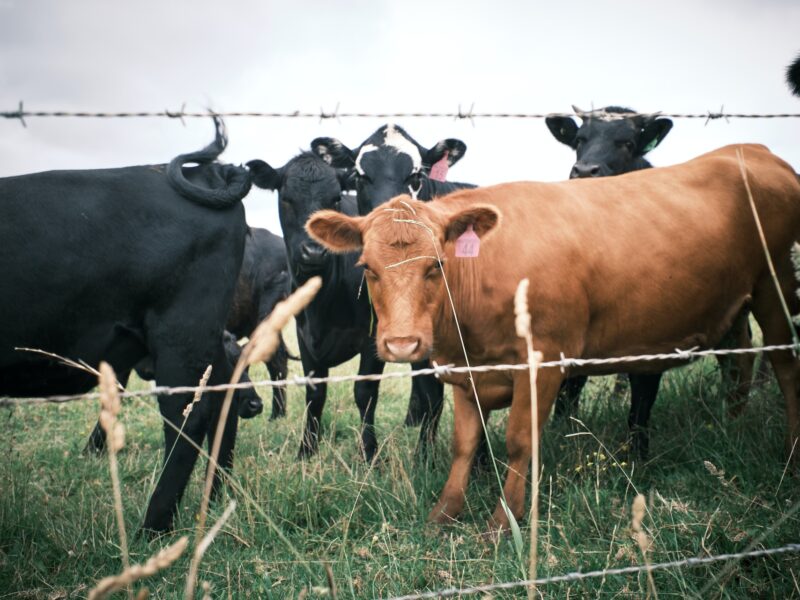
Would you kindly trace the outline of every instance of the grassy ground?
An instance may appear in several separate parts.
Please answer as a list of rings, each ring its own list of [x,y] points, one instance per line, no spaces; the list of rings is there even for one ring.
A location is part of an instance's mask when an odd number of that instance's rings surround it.
[[[499,492],[495,478],[487,472],[473,476],[467,496],[467,507],[459,524],[443,528],[426,525],[425,518],[445,480],[449,465],[452,415],[449,394],[434,464],[418,464],[412,456],[418,430],[403,428],[409,380],[384,382],[376,419],[382,451],[372,468],[358,459],[358,419],[350,384],[331,386],[324,419],[324,438],[319,456],[304,463],[295,460],[302,424],[303,390],[291,388],[288,418],[272,423],[263,416],[241,423],[234,476],[244,493],[227,492],[208,518],[213,524],[231,497],[238,501],[238,509],[205,555],[198,578],[209,583],[213,598],[296,598],[305,586],[313,598],[326,586],[326,562],[331,567],[339,598],[375,598],[424,590],[515,580],[525,575],[509,537],[489,544],[480,537]],[[785,473],[783,405],[774,382],[756,388],[742,418],[728,419],[720,396],[716,363],[710,359],[667,374],[654,412],[650,462],[632,467],[625,457],[627,399],[612,396],[612,378],[594,378],[584,393],[578,425],[548,424],[543,438],[539,534],[539,576],[641,563],[641,553],[631,537],[631,502],[637,491],[646,495],[649,509],[644,523],[653,541],[649,559],[655,562],[800,542],[800,485],[797,478]],[[107,459],[83,456],[80,452],[99,411],[93,403],[0,410],[0,598],[83,598],[97,579],[122,570]],[[795,554],[654,573],[658,597],[739,598],[800,598],[800,558]],[[128,537],[138,528],[162,460],[161,426],[154,400],[131,401],[122,409],[128,440],[119,458]],[[640,597],[648,593],[645,575],[607,577],[539,588],[545,597]],[[192,534],[202,488],[198,468],[181,505],[176,533],[151,543],[140,538],[131,540],[131,562],[141,562],[182,534]],[[187,556],[145,583],[156,598],[181,598],[189,560]],[[500,460],[504,460],[504,414],[493,415],[489,434]],[[491,595],[495,598],[525,597],[524,589]],[[252,373],[254,380],[267,377],[263,368]],[[355,372],[353,363],[336,372]]]

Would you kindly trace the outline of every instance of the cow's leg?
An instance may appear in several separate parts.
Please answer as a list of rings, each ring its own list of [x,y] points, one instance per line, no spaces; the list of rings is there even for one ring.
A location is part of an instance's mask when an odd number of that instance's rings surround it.
[[[227,414],[218,456],[217,463],[219,468],[215,469],[211,492],[211,499],[216,498],[222,483],[223,476],[221,469],[229,473],[232,468],[235,443],[237,433],[239,408],[238,393],[234,393],[231,405]],[[209,417],[207,421],[207,440],[209,457],[212,452],[214,438],[215,438],[225,394],[221,392],[217,398],[212,398],[209,407]],[[230,376],[215,377],[212,369],[212,375],[209,381],[209,385],[230,383]]]
[[[357,381],[354,385],[354,393],[355,401],[360,413],[362,427],[361,434],[361,447],[364,458],[368,463],[373,460],[377,451],[377,441],[375,433],[374,418],[379,392],[379,381]],[[385,364],[377,356],[374,344],[370,343],[369,348],[361,353],[358,375],[364,375],[382,374]]]
[[[430,413],[431,408],[429,404],[429,398],[426,398],[424,391],[420,389],[420,377],[414,377],[412,382],[407,413],[405,418],[404,425],[409,427],[422,425],[423,421]],[[413,371],[430,367],[429,361],[423,361],[410,364]]]
[[[312,386],[306,385],[306,421],[298,457],[302,459],[315,455],[318,450],[321,417],[327,397],[327,384],[322,383]],[[323,367],[315,364],[306,348],[302,338],[298,338],[304,374],[307,377],[311,375],[324,378],[328,377],[328,367]]]
[[[288,352],[281,335],[279,347],[272,359],[265,363],[272,381],[278,381],[286,379],[288,372]],[[273,387],[273,391],[272,410],[270,420],[286,416],[286,389],[283,387]]]
[[[558,419],[566,419],[577,415],[581,393],[587,382],[589,376],[581,375],[577,375],[568,378],[562,382],[555,404],[554,417]]]
[[[631,405],[628,422],[630,432],[633,456],[646,461],[649,450],[649,433],[648,424],[652,408],[655,402],[663,373],[652,374],[648,373],[631,374],[629,376],[631,390]]]
[[[418,446],[418,452],[423,455],[427,454],[428,449],[433,443],[435,439],[443,407],[444,384],[438,380],[433,376],[421,376],[413,379],[417,383],[418,393],[422,399],[421,401],[424,407],[420,424],[420,432]]]
[[[800,401],[798,396],[800,381],[800,362],[790,351],[768,352],[768,355],[786,404],[787,426],[787,456],[791,457],[795,465],[800,465]],[[754,290],[752,309],[755,317],[762,330],[765,345],[780,345],[792,343],[792,335],[771,277],[767,275],[761,279]],[[783,294],[791,314],[797,314],[800,302],[794,292],[796,285],[790,260],[788,256],[776,262],[776,269]]]
[[[508,508],[515,519],[519,520],[524,516],[527,476],[531,460],[532,445],[531,434],[531,398],[528,372],[518,371],[513,374],[514,387],[513,396],[506,432],[506,441],[508,453],[508,468],[503,492]],[[562,380],[562,375],[558,369],[540,369],[537,374],[538,426],[539,439]],[[500,501],[498,504],[489,523],[490,530],[501,530],[509,527],[509,519]]]
[[[483,433],[480,414],[472,391],[459,386],[453,386],[454,410],[453,449],[453,457],[449,476],[437,503],[428,515],[428,522],[445,523],[450,522],[458,516],[463,509],[466,489],[474,456]]]
[[[721,383],[724,388],[730,416],[735,417],[740,415],[744,408],[751,388],[755,358],[755,354],[737,354],[735,355],[718,355],[717,359],[720,366]],[[752,348],[750,327],[748,321],[749,311],[743,311],[735,320],[730,331],[719,346],[723,348]]]
[[[191,400],[191,394],[165,395],[159,396],[159,406],[164,423],[165,453],[165,463],[147,509],[143,525],[143,530],[160,532],[170,529],[179,503],[198,456],[198,450],[208,429],[213,405],[220,405],[223,397],[222,393],[204,394],[201,401],[194,405],[184,424],[183,410]],[[179,349],[168,347],[160,350],[156,362],[156,380],[160,385],[171,386],[185,385],[191,382],[199,382],[204,369],[195,358],[188,357]],[[230,366],[224,354],[220,332],[219,348],[213,364],[211,383],[227,382],[230,378]],[[182,435],[177,434],[182,427]],[[234,419],[237,412],[233,411]]]

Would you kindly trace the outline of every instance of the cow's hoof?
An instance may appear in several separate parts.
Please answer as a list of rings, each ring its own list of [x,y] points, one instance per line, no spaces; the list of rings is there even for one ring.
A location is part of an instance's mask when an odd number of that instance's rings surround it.
[[[302,444],[298,452],[297,456],[298,460],[305,460],[310,458],[317,454],[317,447],[304,444]]]
[[[429,514],[427,518],[428,523],[440,525],[452,525],[457,523],[456,515],[450,514],[446,511],[446,503],[439,502]]]

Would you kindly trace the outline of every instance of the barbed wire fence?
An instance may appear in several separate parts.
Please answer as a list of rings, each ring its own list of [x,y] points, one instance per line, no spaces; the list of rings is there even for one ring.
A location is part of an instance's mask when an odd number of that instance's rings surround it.
[[[319,385],[363,381],[377,381],[433,375],[438,377],[460,374],[484,373],[498,371],[524,371],[530,368],[528,363],[463,366],[434,364],[432,367],[408,371],[365,375],[341,375],[324,377],[300,376],[279,380],[263,380],[232,384],[222,384],[210,386],[155,386],[148,390],[128,391],[120,392],[120,398],[130,398],[157,395],[169,395],[226,391],[230,389],[252,389],[258,387],[314,386]],[[650,354],[603,358],[568,358],[561,353],[561,359],[541,362],[538,368],[559,368],[563,372],[572,367],[617,365],[642,362],[675,361],[685,362],[709,356],[756,354],[780,351],[790,351],[800,354],[800,344],[785,344],[745,348],[699,350],[695,348],[684,350],[676,349],[673,353]],[[71,394],[40,397],[14,397],[0,396],[0,407],[24,405],[59,404],[100,398],[100,393]]]
[[[16,110],[0,111],[0,117],[18,121],[27,128],[26,118],[116,119],[121,118],[158,118],[179,119],[185,126],[185,119],[218,117],[229,118],[308,119],[330,120],[371,118],[382,119],[415,118],[443,118],[474,121],[480,119],[541,119],[552,117],[604,118],[608,119],[665,117],[677,119],[704,119],[706,124],[713,120],[750,119],[787,119],[800,118],[800,113],[741,113],[709,110],[690,113],[650,112],[606,113],[601,110],[566,112],[480,112],[474,110],[474,103],[465,111],[460,104],[456,111],[430,112],[361,112],[341,111],[338,103],[333,110],[279,112],[275,111],[236,111],[186,110],[186,103],[178,110],[101,111],[27,110],[21,100]],[[587,571],[576,571],[561,575],[459,588],[454,587],[391,597],[387,600],[422,600],[432,598],[458,597],[558,583],[570,583],[593,578],[620,575],[635,575],[641,572],[695,567],[714,563],[790,554],[800,554],[800,543],[790,543],[783,546],[707,556],[693,557],[652,564]],[[434,364],[431,368],[371,375],[348,375],[317,377],[312,374],[279,380],[266,380],[208,386],[154,386],[149,390],[120,391],[120,398],[140,398],[150,396],[272,387],[311,386],[361,381],[378,381],[433,375],[438,377],[462,374],[529,370],[529,364],[501,364],[463,367]],[[540,362],[537,368],[559,368],[562,372],[575,367],[612,365],[659,361],[684,363],[704,357],[790,351],[797,355],[800,351],[798,343],[757,347],[701,350],[694,348],[666,353],[588,359],[568,358],[561,353],[560,359]],[[0,396],[0,407],[60,404],[100,398],[99,392],[24,398]]]
[[[48,110],[26,110],[24,102],[20,101],[16,110],[0,111],[0,117],[20,121],[24,127],[28,118],[79,118],[83,119],[140,118],[162,118],[177,119],[183,122],[188,118],[207,118],[216,116],[226,118],[308,119],[331,120],[369,118],[387,119],[404,118],[447,118],[455,120],[498,119],[543,119],[549,117],[583,117],[604,115],[608,118],[652,117],[659,116],[678,119],[703,119],[707,122],[722,119],[769,119],[800,118],[800,113],[749,113],[725,112],[724,106],[717,111],[710,110],[687,113],[659,111],[655,112],[604,113],[599,110],[567,112],[486,112],[476,111],[474,102],[465,110],[460,104],[456,111],[388,111],[384,112],[342,111],[338,103],[331,112],[321,108],[317,111],[237,111],[187,110],[185,104],[178,110],[93,111]]]

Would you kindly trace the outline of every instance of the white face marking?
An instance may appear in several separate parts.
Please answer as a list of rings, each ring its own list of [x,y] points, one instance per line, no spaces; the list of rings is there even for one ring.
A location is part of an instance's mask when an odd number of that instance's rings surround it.
[[[422,158],[418,148],[395,129],[394,125],[388,124],[385,134],[385,145],[395,148],[398,153],[403,153],[407,155],[411,158],[413,166],[412,173],[420,171],[422,167]]]
[[[361,175],[366,174],[361,166],[361,161],[365,154],[373,151],[378,150],[378,147],[371,144],[362,147],[356,159],[355,164],[356,171]]]

